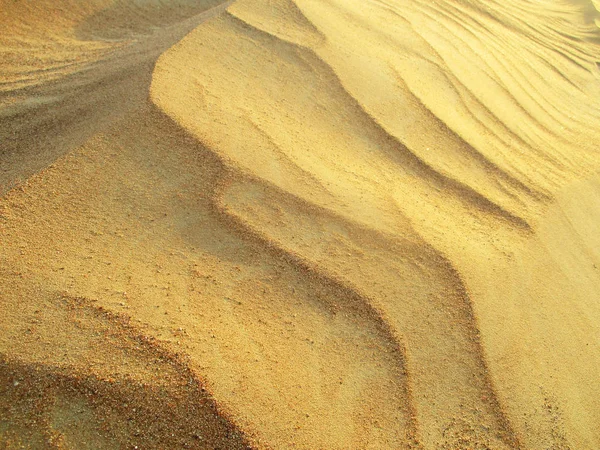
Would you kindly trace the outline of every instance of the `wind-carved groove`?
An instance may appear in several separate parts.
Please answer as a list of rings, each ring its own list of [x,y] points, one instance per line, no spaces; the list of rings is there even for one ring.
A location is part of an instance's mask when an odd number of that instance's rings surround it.
[[[535,145],[525,140],[526,139],[513,131],[492,112],[489,107],[473,96],[473,101],[490,117],[496,119],[496,123],[502,127],[502,131],[511,139],[519,145],[518,148],[501,134],[493,132],[481,119],[477,118],[477,114],[471,114],[471,116],[480,126],[484,128],[499,140],[506,148],[510,149],[514,152],[521,150],[530,151],[534,156],[528,155],[529,158],[534,160],[537,165],[541,162],[546,164],[544,168],[547,174],[553,174],[558,180],[564,172],[565,168],[563,164],[542,151]],[[449,83],[455,86],[459,86],[469,93],[468,90],[454,75],[443,73],[443,76],[447,79]],[[551,195],[540,190],[540,201],[552,201]],[[519,170],[517,166],[513,166],[513,170],[518,170],[519,175],[527,179],[529,178],[525,171]],[[457,90],[457,95],[464,101],[463,95]]]
[[[247,115],[243,117],[256,132],[263,138],[276,150],[277,154],[289,164],[296,169],[305,177],[310,180],[309,186],[312,185],[317,187],[325,193],[331,195],[331,194],[325,185],[313,174],[309,171],[305,169],[295,162],[293,160],[269,134],[254,120],[249,116]]]
[[[221,408],[207,388],[205,383],[191,367],[185,356],[171,351],[159,340],[146,334],[132,323],[130,317],[99,306],[93,299],[71,296],[63,292],[51,300],[53,306],[66,312],[66,319],[84,335],[90,336],[101,348],[95,347],[99,370],[85,362],[72,365],[53,361],[55,355],[48,361],[25,362],[0,352],[0,385],[9,386],[8,380],[19,380],[20,391],[0,389],[0,398],[8,404],[34,403],[36,408],[27,407],[15,410],[0,408],[3,426],[18,425],[23,421],[30,427],[26,417],[21,417],[23,410],[37,419],[36,427],[49,437],[48,448],[66,448],[61,445],[51,446],[63,432],[53,429],[53,410],[56,406],[54,397],[64,397],[68,403],[80,409],[82,427],[103,430],[96,433],[121,448],[134,448],[134,444],[147,448],[192,448],[200,440],[213,448],[252,449],[250,441],[228,413]],[[139,377],[138,372],[128,373],[139,361],[161,381],[156,384],[154,378]],[[113,352],[117,353],[123,371],[118,372],[104,367],[112,364],[104,359]],[[70,349],[61,349],[61,356],[77,359],[80,354],[70,355]],[[81,414],[85,410],[98,411],[99,415],[89,423],[94,414]],[[107,410],[111,412],[105,417],[102,412]]]
[[[313,284],[327,287],[346,302],[343,306],[338,304],[331,304],[322,298],[323,305],[335,314],[347,310],[371,322],[386,341],[392,344],[391,351],[398,366],[398,374],[403,378],[400,391],[407,402],[404,406],[408,428],[405,432],[411,449],[420,449],[418,434],[417,415],[410,387],[410,375],[406,369],[406,349],[402,338],[390,324],[383,311],[373,306],[374,302],[351,283],[339,279],[333,274],[323,274],[322,270],[301,255],[283,248],[267,236],[248,224],[240,217],[232,212],[223,201],[224,195],[233,183],[248,180],[268,186],[272,189],[301,201],[288,192],[237,167],[236,163],[209,146],[210,143],[202,142],[174,120],[158,106],[154,105],[157,114],[187,137],[191,141],[198,142],[201,148],[197,149],[211,155],[211,165],[215,166],[217,174],[210,191],[206,193],[208,201],[207,206],[226,228],[236,233],[239,238],[246,242],[250,241],[273,259],[288,264]],[[333,213],[307,202],[306,207],[316,209],[322,214],[332,215]]]
[[[349,306],[359,311],[368,311],[367,315],[375,320],[394,344],[403,364],[412,365],[411,357],[398,334],[406,335],[400,325],[404,322],[412,324],[413,330],[427,322],[419,311],[419,304],[413,301],[411,308],[401,312],[404,316],[399,323],[397,307],[403,308],[402,299],[397,297],[400,291],[388,291],[389,296],[377,297],[377,291],[373,294],[344,277],[290,248],[247,220],[229,207],[224,201],[225,194],[235,181],[251,180],[275,192],[275,199],[283,197],[291,202],[300,203],[299,210],[308,208],[310,217],[319,215],[334,221],[340,221],[331,211],[323,209],[286,191],[261,178],[240,173],[239,165],[215,149],[210,149],[229,171],[221,180],[214,194],[214,209],[232,228],[238,230],[241,236],[247,236],[275,257],[287,261],[319,283],[334,286],[343,292],[350,302]],[[465,345],[462,353],[453,357],[461,370],[469,373],[461,382],[474,383],[474,387],[461,394],[462,389],[452,390],[446,394],[459,397],[468,396],[469,401],[476,405],[484,406],[486,417],[494,423],[504,444],[515,449],[519,447],[519,441],[502,409],[487,369],[487,364],[480,339],[470,297],[457,272],[447,258],[424,241],[421,250],[427,252],[427,260],[421,264],[432,264],[448,274],[452,291],[449,297],[437,299],[442,307],[450,305],[456,306],[443,317],[444,322],[434,324],[434,328],[448,329],[448,336],[455,345]],[[391,142],[385,150],[391,152],[404,145],[384,131],[355,101],[352,106],[362,119],[367,130],[379,138],[378,142]],[[418,419],[421,412],[414,399],[418,392],[414,392],[412,376],[421,377],[419,373],[409,373],[410,378],[406,378],[405,392],[410,400],[409,411],[414,411],[410,435],[418,436]],[[435,181],[437,185],[449,182],[439,174],[414,156],[408,158],[409,166],[429,181]],[[323,62],[312,52],[292,43],[305,61],[314,68],[316,63],[321,70]],[[357,227],[357,233],[361,235],[359,246],[369,245],[362,243],[376,240],[381,242],[381,234],[368,229]],[[230,16],[245,29],[277,41],[282,40],[260,30],[238,18]],[[387,251],[385,261],[393,261],[403,254],[393,245],[396,251]],[[325,72],[329,76],[341,84],[335,73]],[[473,390],[483,393],[483,399],[471,394]],[[390,308],[396,308],[396,318],[390,317]],[[448,354],[441,353],[434,358],[447,358]],[[470,361],[465,367],[460,355]],[[381,249],[389,247],[390,243],[387,239]],[[390,304],[390,299],[401,303]],[[341,87],[346,96],[351,95]],[[403,148],[402,152],[411,152]],[[396,283],[400,280],[389,280]]]
[[[223,201],[224,196],[228,189],[234,181],[238,182],[245,178],[264,185],[285,195],[291,196],[302,201],[288,192],[281,190],[276,186],[263,179],[255,177],[249,174],[242,174],[236,170],[222,177],[211,194],[212,200],[210,204],[216,215],[241,237],[252,241],[273,258],[289,264],[313,283],[328,287],[347,302],[344,306],[360,316],[369,320],[375,324],[376,328],[393,346],[393,352],[399,364],[399,373],[404,379],[402,386],[402,393],[407,402],[405,406],[408,426],[407,435],[411,448],[421,448],[418,436],[417,412],[412,397],[410,374],[406,369],[407,352],[402,338],[390,324],[383,311],[373,305],[373,301],[357,287],[347,280],[342,280],[333,274],[328,272],[324,274],[322,269],[301,255],[283,247],[267,235],[247,223],[230,209]],[[340,305],[329,305],[333,313],[339,312]],[[311,208],[322,209],[307,202],[306,205]],[[217,153],[209,149],[215,156],[220,157]],[[227,162],[221,161],[226,166]]]
[[[308,20],[300,8],[294,0],[269,0],[269,8],[271,11],[284,10],[285,18],[286,22],[290,22],[290,25],[296,25],[301,29],[309,34],[313,44],[318,46],[324,44],[327,40],[325,34],[315,26],[315,24]],[[272,34],[265,30],[258,24],[251,26],[253,26],[267,33]],[[230,13],[237,16],[235,13],[235,7]],[[284,40],[286,39],[278,36],[277,37]]]
[[[489,117],[493,117],[497,119],[497,124],[501,126],[506,135],[517,142],[523,149],[527,149],[534,153],[539,162],[540,160],[547,163],[546,172],[556,172],[566,168],[563,163],[552,158],[534,145],[526,141],[524,137],[520,136],[513,131],[505,124],[497,118],[488,107],[475,97],[472,99],[477,102],[478,107],[484,110]],[[440,75],[444,77],[450,85],[459,86],[466,91],[470,92],[468,88],[460,82],[458,78],[450,73],[447,73],[445,69],[438,63],[426,57],[426,61],[438,68]],[[478,118],[475,113],[470,116],[481,126],[491,133],[508,148],[514,147],[511,143],[506,141],[501,134],[495,133],[489,128]],[[426,44],[432,53],[443,62],[443,58],[432,45],[422,38],[424,43]],[[537,195],[541,196],[537,199],[543,202],[552,200],[550,195],[539,191]],[[459,97],[464,98],[458,89],[454,89]],[[463,98],[463,106],[468,107]],[[556,177],[560,178],[560,173],[555,173]],[[506,95],[513,96],[505,90]],[[525,178],[527,174],[521,173]],[[413,26],[413,32],[417,32]],[[530,115],[525,110],[525,114]],[[532,120],[537,122],[533,117]],[[421,55],[414,55],[421,57]]]
[[[468,320],[473,324],[474,332],[473,338],[474,338],[476,350],[476,356],[483,369],[485,387],[490,391],[489,401],[492,409],[496,416],[505,435],[503,437],[504,441],[516,449],[521,448],[521,443],[507,415],[502,407],[497,391],[490,374],[489,367],[480,335],[477,319],[474,312],[474,305],[462,279],[458,271],[447,257],[440,251],[436,249],[447,265],[448,269],[458,282],[458,291],[461,296],[469,306],[467,314]]]
[[[505,209],[464,183],[438,172],[416,155],[395,136],[389,133],[364,107],[346,88],[336,72],[320,58],[314,50],[299,44],[282,39],[270,33],[257,28],[240,17],[227,12],[228,17],[246,29],[263,36],[272,41],[283,43],[297,49],[302,55],[306,62],[312,65],[315,72],[327,76],[343,92],[347,104],[365,120],[365,126],[375,135],[375,139],[382,145],[381,150],[388,158],[404,170],[409,169],[426,181],[441,189],[445,189],[456,197],[479,211],[487,213],[497,219],[508,223],[517,229],[529,233],[532,228],[526,220]]]
[[[383,299],[368,294],[352,282],[335,274],[306,257],[287,247],[256,227],[239,215],[221,200],[237,176],[223,180],[219,188],[221,192],[215,204],[217,211],[235,228],[243,235],[250,236],[264,248],[314,277],[323,283],[332,283],[347,292],[348,299],[360,308],[372,308],[371,316],[390,329],[395,342],[401,352],[404,361],[410,363],[410,357],[393,330],[404,334],[402,329],[391,325],[394,321],[381,303]],[[439,252],[424,244],[445,269],[449,273],[455,287],[456,299],[463,306],[455,309],[452,314],[463,314],[461,322],[467,324],[465,329],[457,332],[464,336],[458,342],[469,342],[466,351],[474,361],[472,367],[478,367],[471,375],[478,379],[475,383],[488,400],[484,401],[501,431],[502,439],[509,447],[518,448],[520,443],[502,409],[488,373],[487,365],[481,344],[470,298],[456,271],[448,260]],[[472,196],[471,200],[480,205],[482,196],[443,177],[417,158],[397,140],[382,129],[371,116],[367,114],[358,102],[354,101],[350,104],[360,115],[370,129],[379,139],[388,142],[388,152],[401,147],[402,153],[411,155],[404,158],[408,165],[429,181],[434,181],[436,185],[449,184],[463,196]],[[329,210],[324,210],[305,200],[300,200],[292,194],[259,177],[257,182],[290,201],[299,202],[315,214],[336,219]],[[322,62],[313,51],[293,43],[287,43],[300,52],[303,60],[312,66],[317,73],[322,74]],[[281,43],[281,39],[263,31],[230,14],[231,18],[245,29]],[[449,331],[459,325],[448,318],[449,322],[441,326]],[[330,70],[324,73],[341,86],[339,78]],[[407,392],[414,398],[412,381],[408,380]],[[488,200],[492,208],[500,209],[500,216],[507,213]],[[410,408],[414,410],[418,421],[419,416],[419,409],[413,404]],[[359,229],[361,235],[371,235],[368,229]],[[250,180],[257,180],[253,175],[243,175]],[[419,320],[419,316],[407,320],[414,320],[413,327]],[[521,227],[528,229],[527,223],[520,223]],[[419,427],[417,422],[411,427],[415,430]],[[232,166],[224,159],[224,164]],[[388,259],[393,260],[392,253]],[[344,90],[346,96],[351,96]],[[417,431],[411,433],[416,436]]]
[[[443,57],[439,53],[415,28],[410,22],[391,7],[379,1],[377,1],[385,10],[399,20],[401,20],[410,26],[414,33],[420,36],[422,41],[434,55],[443,61]],[[529,148],[536,153],[537,156],[550,162],[552,162],[545,153],[540,151],[524,141],[520,136],[518,136],[504,125],[500,121],[506,133],[519,141],[524,147]],[[563,80],[580,93],[584,93],[583,89],[572,81],[566,75],[559,71],[556,66],[545,60],[543,60],[547,68],[555,73]],[[438,63],[423,55],[419,55],[413,54],[440,68],[442,74],[447,77],[451,76],[442,69]],[[489,16],[490,20],[495,21],[497,20],[486,11],[479,11],[484,15]],[[477,103],[494,117],[496,116],[490,112],[488,108],[479,101]],[[516,34],[520,34],[523,32],[515,28],[510,27]],[[465,27],[465,24],[459,20],[458,22],[459,26]],[[479,123],[483,123],[474,115],[473,118]],[[457,78],[453,76],[456,81],[456,83],[460,83]],[[580,126],[586,124],[580,121],[579,121]],[[528,63],[528,61],[524,59],[523,63]],[[569,118],[572,120],[576,120],[579,118]],[[496,135],[499,139],[503,140],[500,136]],[[506,143],[509,149],[511,145]],[[404,50],[411,52],[408,48]],[[509,69],[514,70],[514,66]],[[491,41],[488,41],[488,46]],[[465,45],[469,45],[467,42]]]
[[[546,201],[550,198],[543,193],[530,187],[501,168],[495,163],[482,154],[477,149],[439,117],[435,115],[409,87],[394,67],[390,65],[390,69],[395,76],[397,83],[407,92],[411,94],[414,102],[428,114],[428,119],[444,129],[444,131],[462,144],[461,149],[467,152],[468,156],[471,158],[490,175],[495,175],[501,181],[536,200],[541,201]],[[499,183],[503,193],[512,197],[518,199],[516,195]],[[456,93],[462,98],[460,92]],[[479,124],[483,125],[479,120]]]
[[[552,174],[559,179],[566,169],[563,163],[554,159],[534,145],[526,141],[525,138],[513,131],[504,123],[483,103],[474,96],[473,101],[477,102],[477,106],[483,110],[488,116],[496,119],[496,123],[502,127],[502,131],[511,139],[515,141],[522,149],[530,151],[535,155],[535,163],[545,162],[544,170],[547,175]],[[480,126],[484,128],[495,137],[507,148],[509,148],[516,152],[517,148],[500,134],[492,131],[481,119],[477,118],[477,114],[471,114],[471,116]],[[463,89],[468,90],[455,76],[444,73],[443,76],[447,79],[449,83],[456,86],[460,85]],[[535,198],[540,201],[552,201],[551,195],[541,190],[537,191],[539,198]],[[528,178],[527,174],[522,170],[518,172],[523,178]],[[457,90],[457,95],[463,100],[463,95]],[[516,165],[513,169],[517,170]]]
[[[238,176],[230,178],[219,186],[215,208],[235,228],[244,235],[248,235],[279,258],[283,259],[322,283],[332,283],[346,293],[347,299],[353,302],[355,308],[366,309],[392,338],[402,353],[404,364],[408,364],[408,369],[418,361],[411,363],[412,356],[406,352],[405,338],[400,338],[399,333],[405,335],[402,330],[391,324],[396,322],[391,319],[384,301],[367,293],[344,275],[337,275],[327,268],[306,256],[300,254],[259,230],[245,220],[222,200],[232,181],[245,182]],[[457,271],[443,254],[429,245],[422,243],[426,248],[412,251],[429,254],[427,258],[442,266],[454,280],[453,286],[464,307],[458,306],[455,312],[463,315],[467,337],[472,344],[472,351],[465,349],[481,367],[481,388],[486,399],[485,403],[491,410],[494,416],[504,443],[512,448],[520,448],[519,440],[502,408],[488,370],[488,365],[484,354],[470,297]],[[292,203],[295,210],[309,217],[319,216],[329,222],[342,222],[352,227],[352,235],[360,235],[363,239],[368,236],[367,242],[377,242],[383,237],[387,243],[385,247],[395,249],[398,237],[375,231],[340,216],[329,210],[309,202],[263,179],[252,176],[243,175],[243,179],[250,183],[256,183],[281,199],[278,205]],[[416,421],[412,425],[411,436],[419,436],[419,418],[421,411],[414,403],[408,407]],[[414,389],[413,374],[405,372],[408,398],[413,399],[415,395]],[[389,250],[392,256],[387,260],[392,261],[403,253]],[[432,326],[453,328],[453,324],[449,323],[445,325],[434,324]],[[418,316],[411,319],[418,322],[422,319]]]
[[[230,212],[221,200],[232,183],[242,179],[263,180],[253,177],[237,166],[235,162],[211,147],[209,142],[203,141],[183,127],[156,105],[152,104],[152,114],[156,114],[160,120],[169,124],[169,136],[176,135],[190,146],[190,154],[199,153],[207,158],[201,165],[211,168],[211,180],[208,191],[203,192],[209,214],[216,219],[222,227],[232,232],[240,239],[267,256],[272,261],[278,261],[287,265],[296,270],[303,280],[310,280],[311,285],[321,287],[334,294],[334,298],[343,298],[345,302],[330,302],[327,297],[316,296],[315,300],[327,311],[333,315],[348,312],[363,321],[367,320],[384,343],[392,344],[384,350],[393,362],[393,373],[399,376],[392,381],[398,381],[398,391],[403,400],[402,406],[407,425],[398,431],[399,436],[406,436],[411,449],[420,450],[416,428],[415,413],[408,384],[405,357],[406,351],[402,340],[390,326],[382,312],[372,307],[370,302],[357,290],[333,278],[325,276],[299,255],[288,252],[282,249],[266,236],[256,231]]]
[[[545,133],[551,136],[555,139],[564,139],[545,125],[541,123],[524,107],[517,100],[506,85],[506,84],[502,82],[503,77],[499,74],[491,67],[487,64],[487,69],[492,72],[494,76],[493,78],[496,82],[497,87],[502,90],[505,95],[513,100],[513,105],[533,123],[534,123]],[[473,39],[479,40],[479,38],[463,23],[454,18],[454,14],[444,9],[440,9],[435,12],[441,12],[446,19],[457,24],[463,28],[466,32],[471,33]],[[436,21],[440,26],[445,27],[442,21],[437,17],[430,13],[423,11],[424,14],[432,21]],[[530,99],[536,103],[542,108],[538,101],[534,97],[530,95]],[[465,46],[470,46],[465,40],[461,40],[461,44]],[[514,64],[511,68],[513,71],[518,70],[518,66]],[[498,59],[498,64],[502,66],[504,65],[501,59]],[[452,34],[456,39],[460,39],[457,34]],[[494,40],[489,40],[488,45],[493,44]],[[526,79],[522,75],[521,79]],[[470,51],[474,51],[472,47]],[[516,79],[515,83],[519,83]]]
[[[491,0],[487,2],[488,7],[486,10],[474,2],[470,2],[469,6],[478,12],[503,28],[511,31],[517,35],[522,35],[527,36],[527,39],[539,45],[552,53],[562,57],[577,67],[589,73],[589,68],[584,65],[595,57],[589,50],[589,48],[583,48],[576,46],[565,46],[560,38],[550,43],[545,41],[541,36],[540,30],[523,19],[525,17],[532,16],[540,14],[540,11],[534,11],[523,8],[516,14],[511,11],[511,6],[507,7],[505,2],[498,2]],[[573,37],[554,27],[544,27],[544,31],[551,33],[555,33],[560,36],[569,40]],[[518,6],[526,6],[528,3],[520,2]],[[546,12],[549,5],[543,5]],[[496,6],[493,10],[490,8],[494,3]],[[448,6],[448,1],[444,3]]]
[[[458,10],[458,6],[446,4],[447,8],[442,5],[434,12],[442,13],[451,21],[455,23],[464,30],[472,35],[474,39],[481,40],[477,34],[466,25],[465,17],[469,17],[479,27],[476,31],[489,33],[484,25],[471,14],[464,12],[462,16],[456,17],[457,13],[452,13],[448,9],[452,7]],[[565,75],[561,73],[541,55],[540,50],[550,51],[558,55],[566,57],[566,56],[552,48],[548,49],[548,45],[535,38],[539,35],[538,29],[527,35],[527,39],[532,41],[537,46],[533,52],[542,61],[555,72],[559,73],[562,79],[566,79]],[[519,108],[522,113],[530,117],[531,121],[537,125],[543,132],[552,137],[552,141],[561,140],[566,142],[564,137],[556,132],[552,129],[542,124],[515,100],[514,105]],[[498,38],[496,34],[485,41],[488,47],[496,46],[498,55],[503,55],[504,51],[496,45]],[[514,64],[508,68],[505,64],[503,57],[496,58],[499,65],[503,66],[508,73],[514,72],[519,70],[519,64]],[[532,96],[530,94],[530,99],[537,104],[540,108],[548,113],[548,110],[553,108],[553,105],[549,103],[543,105],[539,102],[538,98],[544,95]],[[509,28],[514,34],[524,38],[523,30],[516,27],[507,25],[503,28]],[[437,21],[439,18],[430,13],[425,11],[431,9],[427,4],[422,11],[431,20]],[[504,90],[506,95],[514,98],[510,91],[506,86],[498,84],[498,86]],[[498,83],[502,78],[493,68],[488,66],[491,71],[496,75],[494,78]],[[520,75],[520,80],[513,80],[520,85],[522,81],[528,82],[528,77],[524,75]],[[498,19],[488,12],[483,15],[487,15],[492,22],[498,23]],[[535,71],[527,58],[521,60],[521,64],[529,66]],[[559,118],[554,115],[550,115],[556,122],[564,124]],[[537,90],[534,86],[528,85],[525,91]],[[463,40],[462,45],[469,46],[469,42]],[[534,149],[540,157],[544,153]],[[562,111],[555,110],[558,115]],[[459,38],[458,33],[454,37]],[[585,123],[579,123],[585,127]],[[573,84],[569,79],[569,84]]]

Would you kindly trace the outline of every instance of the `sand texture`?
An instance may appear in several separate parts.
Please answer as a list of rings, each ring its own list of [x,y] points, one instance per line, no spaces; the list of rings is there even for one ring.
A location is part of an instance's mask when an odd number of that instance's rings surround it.
[[[595,0],[23,0],[0,0],[0,449],[500,449],[600,449],[600,4]]]

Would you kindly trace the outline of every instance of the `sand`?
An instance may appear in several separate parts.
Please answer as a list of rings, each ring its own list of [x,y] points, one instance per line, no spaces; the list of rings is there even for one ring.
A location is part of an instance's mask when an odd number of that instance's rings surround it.
[[[411,449],[600,449],[600,75],[600,5],[589,0],[238,0],[234,2],[177,0],[0,0],[0,448]]]

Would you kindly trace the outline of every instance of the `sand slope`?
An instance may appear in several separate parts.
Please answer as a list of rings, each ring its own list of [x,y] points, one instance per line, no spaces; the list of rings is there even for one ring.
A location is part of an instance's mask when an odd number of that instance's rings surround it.
[[[10,448],[240,448],[471,448],[592,449],[600,447],[600,233],[600,156],[600,37],[598,9],[590,1],[394,0],[240,0],[211,9],[218,2],[65,1],[0,3],[0,21],[13,31],[0,38],[0,157],[3,194],[0,212],[1,366],[0,440]]]

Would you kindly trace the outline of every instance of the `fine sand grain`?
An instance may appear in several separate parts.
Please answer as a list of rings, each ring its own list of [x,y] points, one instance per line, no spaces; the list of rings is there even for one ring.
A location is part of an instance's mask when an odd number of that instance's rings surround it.
[[[0,448],[405,449],[600,449],[600,59],[600,7],[595,0],[199,0],[0,0]]]

